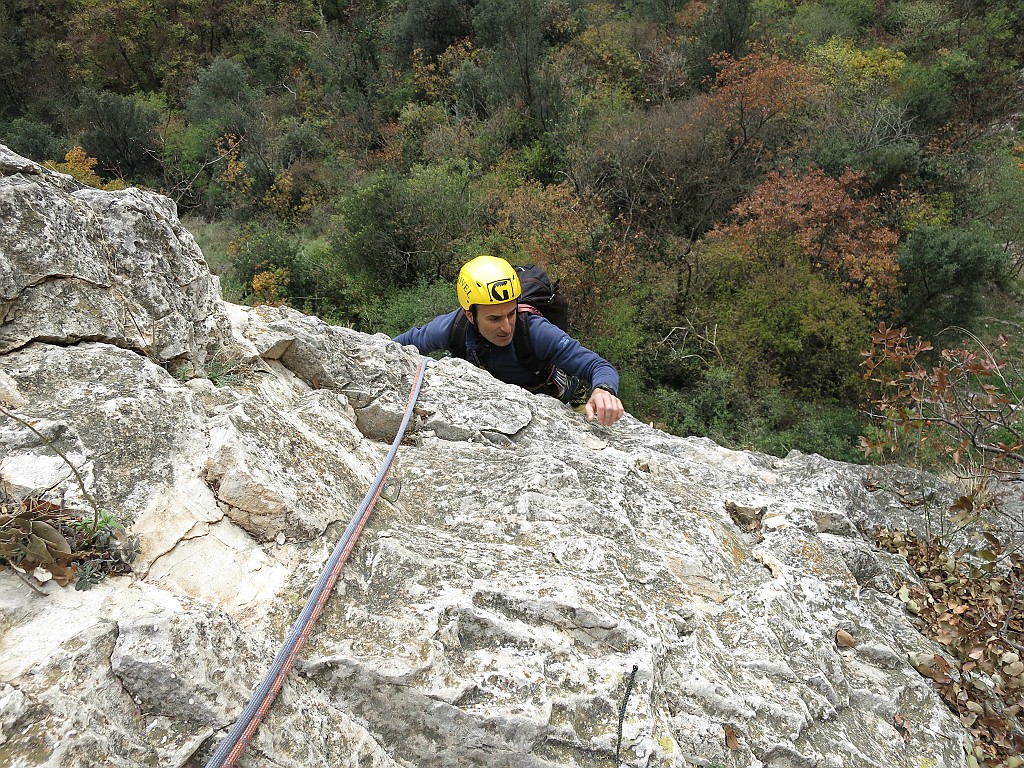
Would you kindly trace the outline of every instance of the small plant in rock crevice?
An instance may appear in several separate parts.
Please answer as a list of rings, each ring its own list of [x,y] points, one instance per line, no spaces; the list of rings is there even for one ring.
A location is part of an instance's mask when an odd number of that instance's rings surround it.
[[[3,490],[0,502],[0,566],[6,565],[21,573],[30,573],[44,580],[51,578],[63,586],[73,581],[77,590],[89,589],[108,575],[128,573],[139,550],[139,538],[128,534],[123,524],[114,516],[104,511],[100,513],[98,524],[93,521],[45,500],[31,497],[19,501]]]
[[[52,579],[62,586],[74,580],[76,590],[89,589],[109,574],[129,573],[140,548],[139,538],[129,534],[121,520],[107,511],[101,509],[86,488],[84,478],[65,453],[29,422],[0,407],[0,413],[31,431],[67,465],[81,492],[91,509],[83,514],[34,496],[18,498],[6,487],[0,485],[0,566],[11,566],[18,574],[31,573],[42,581]]]
[[[973,744],[968,753],[968,765],[977,768],[1018,768],[1024,764],[1024,647],[1024,556],[1007,550],[1001,539],[988,532],[980,534],[985,545],[951,550],[941,539],[921,536],[910,530],[890,530],[883,528],[875,531],[875,539],[884,549],[904,557],[920,579],[920,584],[904,583],[897,593],[909,612],[916,616],[924,634],[941,645],[946,653],[912,655],[911,662],[921,674],[933,681],[945,701],[971,734]]]
[[[246,375],[251,373],[256,369],[256,364],[246,356],[244,352],[238,349],[228,348],[221,348],[200,368],[190,363],[181,366],[174,371],[175,377],[181,381],[198,378],[206,378],[218,386],[236,386],[241,383]]]

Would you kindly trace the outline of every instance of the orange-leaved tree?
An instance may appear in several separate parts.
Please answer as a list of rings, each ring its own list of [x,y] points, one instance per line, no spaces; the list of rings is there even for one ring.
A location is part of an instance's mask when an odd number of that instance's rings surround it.
[[[801,120],[812,114],[821,92],[821,84],[815,71],[809,66],[773,55],[752,53],[737,60],[725,53],[712,57],[711,62],[718,69],[708,97],[702,101],[697,113],[697,121],[711,116],[728,136],[730,149],[729,162],[742,153],[757,157],[775,154],[780,148],[799,141]]]
[[[847,170],[837,180],[813,165],[804,174],[788,171],[770,173],[748,198],[734,208],[735,221],[714,231],[710,238],[727,237],[740,244],[760,264],[775,264],[792,250],[784,246],[791,242],[797,243],[802,258],[837,282],[846,290],[863,294],[869,304],[880,307],[892,298],[897,287],[898,268],[896,257],[898,233],[881,222],[878,199],[864,193],[863,173]]]
[[[794,159],[802,149],[805,129],[814,123],[818,88],[816,76],[808,66],[776,57],[754,54],[736,60],[724,54],[714,60],[720,71],[707,94],[671,101],[648,110],[634,111],[596,123],[584,142],[570,149],[570,175],[577,187],[601,196],[626,230],[642,229],[653,236],[682,236],[695,243],[736,204],[757,180],[780,162]]]

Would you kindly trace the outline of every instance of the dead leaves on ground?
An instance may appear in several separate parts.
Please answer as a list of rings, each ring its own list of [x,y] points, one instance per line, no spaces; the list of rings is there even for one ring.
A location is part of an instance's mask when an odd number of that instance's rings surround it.
[[[17,506],[8,501],[3,504],[4,511],[0,515],[0,562],[14,563],[22,570],[30,573],[40,568],[49,573],[63,587],[74,577],[76,567],[72,564],[73,554],[70,544],[55,526],[61,511],[55,504],[36,499],[26,499]]]
[[[945,648],[945,653],[912,653],[910,660],[919,673],[932,680],[948,705],[973,736],[975,757],[981,767],[1010,766],[1015,756],[1024,753],[1024,589],[1024,559],[1017,553],[1007,552],[998,537],[988,532],[982,533],[977,548],[952,552],[939,540],[922,537],[912,531],[879,529],[874,538],[887,550],[905,557],[921,581],[902,585],[897,594],[909,612],[918,618],[922,632]]]

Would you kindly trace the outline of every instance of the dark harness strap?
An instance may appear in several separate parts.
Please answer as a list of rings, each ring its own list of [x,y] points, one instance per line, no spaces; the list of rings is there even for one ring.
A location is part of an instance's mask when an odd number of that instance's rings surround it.
[[[524,368],[537,375],[547,378],[550,372],[551,366],[548,362],[538,357],[535,352],[529,327],[529,314],[542,315],[540,311],[528,304],[520,304],[516,319],[513,340],[517,360]],[[448,349],[453,356],[468,360],[466,336],[470,322],[463,312],[456,316],[449,334]]]

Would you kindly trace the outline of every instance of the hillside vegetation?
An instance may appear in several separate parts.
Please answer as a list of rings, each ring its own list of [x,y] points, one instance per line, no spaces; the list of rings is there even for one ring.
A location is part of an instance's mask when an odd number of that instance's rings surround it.
[[[0,7],[0,142],[96,185],[142,185],[173,197],[234,301],[285,303],[365,331],[393,334],[455,305],[451,285],[462,261],[483,251],[548,268],[572,297],[572,332],[622,371],[624,400],[630,412],[676,433],[708,435],[725,444],[783,454],[792,447],[854,461],[870,394],[861,361],[881,323],[935,340],[951,325],[984,334],[981,312],[1014,305],[1024,223],[1024,138],[1020,137],[1024,8],[1017,0],[762,0],[587,2],[572,0],[420,0],[332,2],[253,0],[10,0]]]

